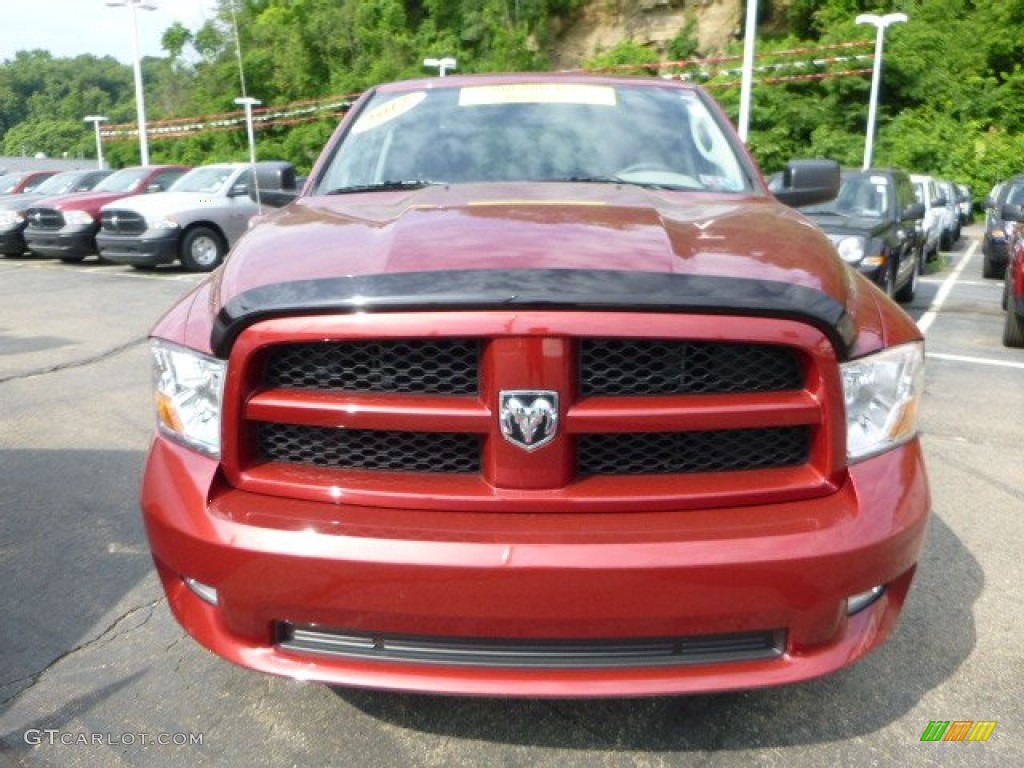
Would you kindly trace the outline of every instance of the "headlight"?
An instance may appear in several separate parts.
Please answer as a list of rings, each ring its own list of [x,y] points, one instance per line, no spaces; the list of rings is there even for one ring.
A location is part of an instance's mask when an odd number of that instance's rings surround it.
[[[858,264],[863,258],[865,254],[866,241],[864,237],[856,236],[849,236],[840,238],[836,242],[836,246],[840,256],[844,262],[851,264]]]
[[[847,428],[847,460],[853,462],[872,456],[906,442],[916,436],[918,409],[923,390],[924,354],[923,343],[918,342],[891,348],[867,357],[841,364],[841,373],[845,399]]]
[[[0,231],[14,230],[25,221],[22,212],[6,210],[8,211],[0,211]]]
[[[87,227],[93,225],[95,221],[92,215],[85,211],[79,210],[69,211],[64,213],[64,218],[66,225],[76,227]]]
[[[165,230],[177,228],[179,225],[176,221],[168,217],[156,217],[150,218],[146,217],[146,224],[148,229]]]
[[[221,415],[226,362],[194,351],[154,339],[152,346],[154,368],[153,372],[158,428],[164,434],[195,449],[215,457],[219,456]]]

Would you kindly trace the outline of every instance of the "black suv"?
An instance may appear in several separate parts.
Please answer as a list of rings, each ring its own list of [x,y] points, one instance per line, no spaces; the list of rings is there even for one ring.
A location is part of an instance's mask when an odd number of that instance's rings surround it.
[[[915,296],[918,275],[924,264],[924,241],[917,223],[924,217],[924,205],[917,200],[909,175],[901,169],[887,168],[843,172],[838,196],[828,203],[801,208],[802,212],[830,237],[843,260],[873,281],[889,295],[902,302],[910,302]]]
[[[1003,278],[1008,262],[1008,247],[1009,236],[1008,227],[1021,226],[1013,223],[1014,211],[1018,211],[1024,202],[1024,175],[1017,175],[997,184],[985,201],[986,213],[986,221],[982,244],[983,264],[982,270],[984,278]],[[1007,206],[1011,206],[1011,218],[1005,215]]]

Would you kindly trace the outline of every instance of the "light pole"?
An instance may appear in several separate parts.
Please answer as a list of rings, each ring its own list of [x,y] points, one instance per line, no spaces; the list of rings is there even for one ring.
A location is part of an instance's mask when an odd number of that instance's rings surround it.
[[[84,121],[93,123],[94,127],[97,158],[98,168],[102,170],[104,167],[104,161],[102,149],[102,143],[100,133],[100,122],[109,120],[106,116],[94,115],[84,117]]]
[[[154,0],[105,0],[106,5],[112,7],[120,7],[129,6],[132,14],[133,41],[133,62],[140,147],[141,165],[149,166],[149,155],[145,111],[145,105],[138,31],[137,8],[141,8],[145,10],[156,10],[157,6]]]
[[[741,85],[740,108],[738,122],[738,131],[741,140],[746,143],[748,139],[752,92],[753,67],[756,43],[757,0],[747,0]]]
[[[892,24],[908,21],[908,16],[903,13],[891,13],[881,16],[874,14],[862,14],[857,16],[855,20],[856,24],[873,24],[876,28],[876,37],[867,129],[863,163],[863,170],[867,170],[872,162],[873,147],[878,95],[880,81],[883,43],[885,29]]]
[[[246,119],[248,140],[250,153],[250,163],[255,164],[256,160],[253,117],[252,112],[253,106],[261,105],[262,101],[249,97],[235,98],[234,103],[244,106]]]
[[[439,70],[439,76],[444,78],[447,70],[455,70],[457,66],[456,58],[446,57],[444,58],[428,58],[424,59],[423,64],[425,67],[436,68]]]

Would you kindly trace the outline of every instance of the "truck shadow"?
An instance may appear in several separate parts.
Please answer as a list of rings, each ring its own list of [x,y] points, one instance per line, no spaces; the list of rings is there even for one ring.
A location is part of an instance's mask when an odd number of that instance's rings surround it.
[[[333,689],[336,696],[372,717],[408,729],[469,740],[566,749],[668,751],[738,750],[842,741],[876,731],[903,717],[930,691],[943,684],[970,655],[977,639],[972,608],[985,581],[981,566],[938,515],[932,515],[929,538],[900,624],[885,645],[858,663],[826,678],[787,687],[721,694],[648,699],[548,700],[465,699]]]

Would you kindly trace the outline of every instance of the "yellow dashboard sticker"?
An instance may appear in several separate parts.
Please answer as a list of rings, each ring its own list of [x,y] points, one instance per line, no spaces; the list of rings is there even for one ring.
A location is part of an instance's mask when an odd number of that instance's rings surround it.
[[[426,92],[415,92],[400,96],[372,109],[360,117],[352,129],[353,134],[362,133],[374,129],[391,121],[410,111],[422,102],[426,97]]]
[[[459,106],[476,106],[533,103],[564,104],[577,104],[599,106],[616,106],[617,100],[614,87],[573,83],[511,83],[513,84],[463,87],[459,93]]]

